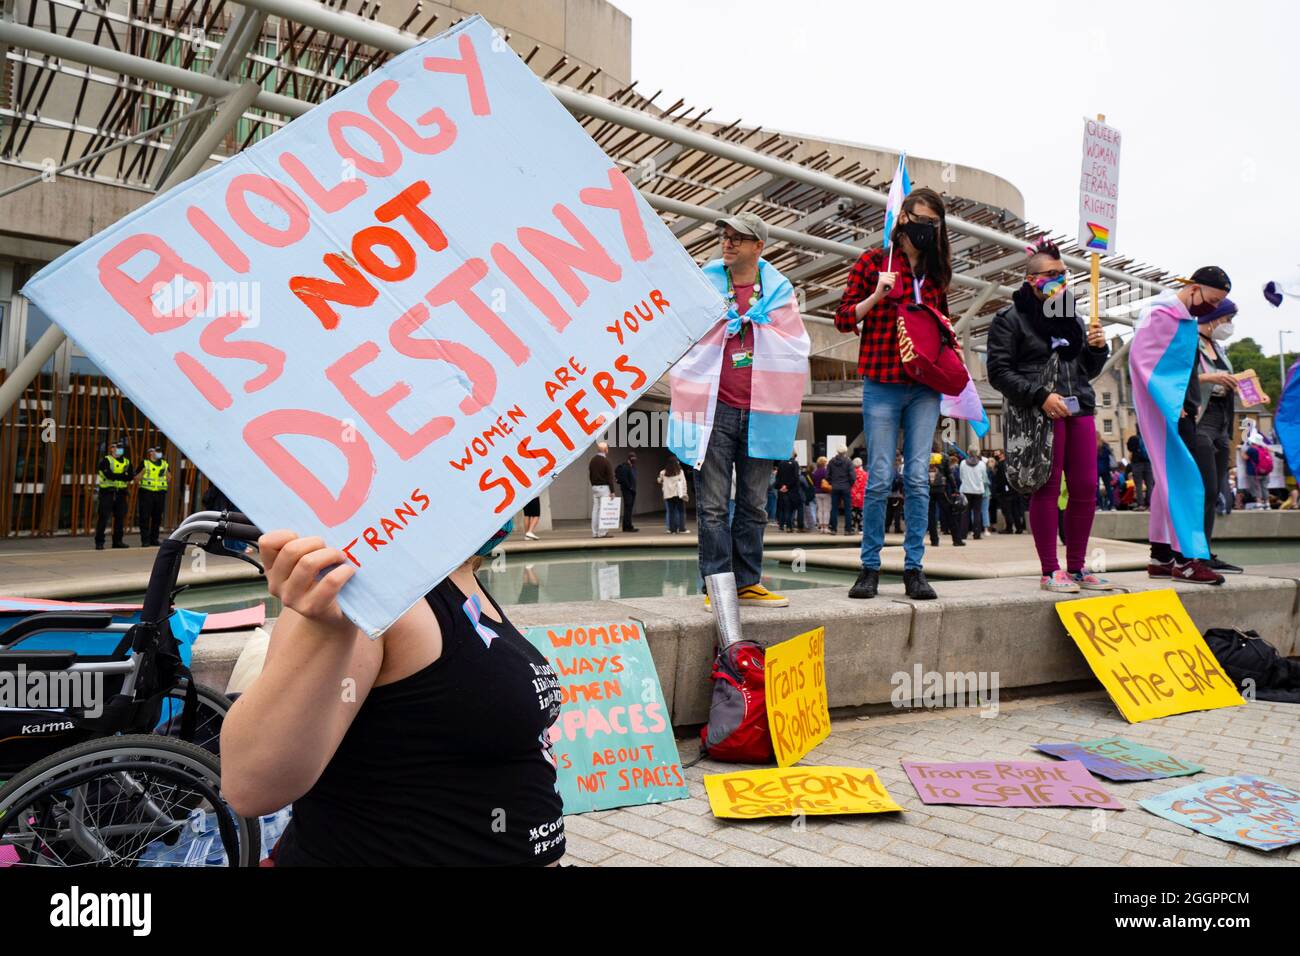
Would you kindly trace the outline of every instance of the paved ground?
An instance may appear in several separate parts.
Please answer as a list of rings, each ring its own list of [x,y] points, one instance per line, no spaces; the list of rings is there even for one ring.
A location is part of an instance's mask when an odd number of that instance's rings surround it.
[[[568,864],[608,866],[858,866],[883,865],[1239,866],[1300,865],[1300,846],[1264,853],[1204,836],[1141,809],[1136,801],[1205,777],[1254,772],[1291,786],[1300,786],[1300,706],[1264,703],[1127,724],[1102,692],[1003,702],[998,716],[983,719],[975,709],[904,712],[834,721],[830,738],[806,758],[804,764],[873,767],[905,814],[807,818],[799,828],[788,820],[722,821],[710,815],[702,775],[739,768],[704,761],[687,771],[692,796],[689,800],[567,817]],[[1121,735],[1207,767],[1199,777],[1120,784],[1103,783],[1129,809],[1099,814],[1105,830],[1093,831],[1093,810],[1058,808],[1031,810],[922,805],[898,762],[904,759],[959,761],[1003,759],[1049,759],[1031,749],[1033,742],[1082,740]],[[679,742],[685,761],[698,751],[693,741]]]

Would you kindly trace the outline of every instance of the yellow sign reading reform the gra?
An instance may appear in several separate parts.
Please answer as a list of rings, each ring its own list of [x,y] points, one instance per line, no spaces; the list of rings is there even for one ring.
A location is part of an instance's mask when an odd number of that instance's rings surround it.
[[[770,768],[704,776],[704,782],[713,814],[717,817],[744,819],[774,816],[820,815],[903,811],[901,807],[893,801],[873,769],[834,767],[799,767],[795,768]]]
[[[1245,704],[1233,682],[1225,674],[1172,589],[1116,595],[1057,603],[1056,609],[1064,625],[1124,717],[1131,723],[1169,715]]]
[[[770,735],[778,765],[785,768],[797,762],[829,736],[830,726],[825,675],[824,628],[820,627],[767,648],[765,652],[765,697]]]

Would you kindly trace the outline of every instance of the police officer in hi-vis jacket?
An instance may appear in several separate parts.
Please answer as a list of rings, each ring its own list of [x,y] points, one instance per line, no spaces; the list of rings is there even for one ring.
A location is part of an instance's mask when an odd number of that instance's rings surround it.
[[[100,460],[97,471],[97,480],[99,492],[99,504],[95,535],[95,546],[98,551],[104,549],[106,524],[110,513],[113,519],[113,548],[128,548],[123,539],[129,484],[134,476],[127,453],[127,445],[124,439],[111,442],[104,457]]]
[[[142,547],[158,546],[158,539],[169,483],[169,463],[162,458],[162,451],[159,446],[149,448],[139,470],[138,515]]]

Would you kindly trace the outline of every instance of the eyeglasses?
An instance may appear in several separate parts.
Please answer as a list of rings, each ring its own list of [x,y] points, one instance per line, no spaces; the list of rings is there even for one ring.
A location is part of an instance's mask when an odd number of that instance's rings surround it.
[[[1039,271],[1027,273],[1031,276],[1046,276],[1052,279],[1058,279],[1066,276],[1067,274],[1066,270],[1062,269],[1056,270]]]
[[[721,242],[725,245],[739,245],[747,241],[754,241],[754,237],[728,232],[724,232],[721,236]]]
[[[941,224],[941,219],[937,217],[929,217],[917,215],[913,213],[908,213],[909,221],[921,224],[926,224],[937,227]]]

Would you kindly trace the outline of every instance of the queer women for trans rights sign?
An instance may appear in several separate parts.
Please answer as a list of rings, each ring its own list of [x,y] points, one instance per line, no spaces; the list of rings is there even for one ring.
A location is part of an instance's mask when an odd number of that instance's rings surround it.
[[[339,598],[347,615],[374,637],[536,495],[723,315],[724,305],[689,256],[613,163],[482,18],[473,16],[438,38],[413,48],[273,135],[151,202],[42,270],[23,290],[259,526],[321,535],[360,568]]]

